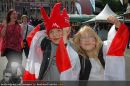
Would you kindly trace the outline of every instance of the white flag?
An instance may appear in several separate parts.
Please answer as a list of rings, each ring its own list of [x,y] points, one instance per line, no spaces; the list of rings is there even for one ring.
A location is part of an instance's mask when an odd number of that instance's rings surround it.
[[[92,6],[95,12],[95,0],[90,0]]]
[[[120,1],[123,6],[123,0],[120,0]]]

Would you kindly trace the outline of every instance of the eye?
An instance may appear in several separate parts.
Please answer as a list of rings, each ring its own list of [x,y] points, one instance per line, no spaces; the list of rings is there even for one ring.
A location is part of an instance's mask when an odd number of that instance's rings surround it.
[[[58,33],[59,33],[63,30],[61,30],[59,28]]]
[[[60,31],[61,31],[61,29],[57,30]]]
[[[48,32],[51,34],[53,34],[53,31]]]

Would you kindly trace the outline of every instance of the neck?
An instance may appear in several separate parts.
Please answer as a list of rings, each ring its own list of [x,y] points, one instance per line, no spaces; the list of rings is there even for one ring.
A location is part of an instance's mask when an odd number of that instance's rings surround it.
[[[15,24],[15,21],[12,21],[8,24]]]
[[[87,55],[91,58],[97,58],[97,52],[96,54],[95,50],[90,50],[92,51],[86,51]]]
[[[28,24],[26,23],[28,22],[23,22],[24,25]]]

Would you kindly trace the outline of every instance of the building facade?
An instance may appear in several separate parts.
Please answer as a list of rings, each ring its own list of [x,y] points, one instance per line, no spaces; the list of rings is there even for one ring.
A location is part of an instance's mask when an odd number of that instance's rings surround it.
[[[5,20],[5,15],[6,15],[8,10],[12,8],[16,8],[15,7],[14,1],[16,0],[0,0],[0,20],[1,22],[4,18]]]
[[[91,0],[0,0],[0,21],[4,19],[5,17],[5,16],[10,8],[12,8],[16,9],[17,13],[18,11],[18,16],[21,16],[22,14],[26,14],[30,17],[41,17],[40,14],[40,8],[41,6],[45,8],[48,14],[49,14],[55,3],[60,2],[62,3],[62,9],[64,6],[67,10],[69,14],[75,14],[75,13],[80,14],[80,13],[83,14],[88,14],[88,15],[92,14],[92,10],[93,12],[92,7],[90,1]],[[77,3],[79,7],[76,7],[76,5]],[[81,10],[81,12],[79,13],[79,10]],[[81,7],[81,9],[78,8]]]

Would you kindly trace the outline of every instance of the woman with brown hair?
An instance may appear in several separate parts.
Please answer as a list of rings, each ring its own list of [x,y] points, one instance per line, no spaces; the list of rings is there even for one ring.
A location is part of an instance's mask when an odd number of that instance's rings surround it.
[[[0,35],[5,38],[4,39],[3,45],[5,50],[4,51],[3,55],[6,56],[6,57],[8,61],[6,68],[10,68],[14,65],[10,64],[13,62],[17,62],[20,66],[22,64],[22,60],[21,45],[23,39],[22,36],[22,30],[20,25],[18,24],[17,19],[17,14],[15,10],[14,9],[10,9],[8,13],[7,14],[6,21],[5,25],[4,23],[1,29],[1,33]]]
[[[121,23],[118,19],[113,16],[109,16],[107,20],[111,23],[115,25],[116,28],[118,28],[116,32],[114,37],[111,37],[112,39],[107,40],[103,42],[101,40],[94,30],[91,27],[87,26],[83,26],[74,37],[72,40],[72,45],[73,43],[74,47],[78,53],[79,53],[81,66],[80,77],[79,79],[82,80],[125,80],[125,63],[124,54],[126,46],[127,46],[129,33],[128,29],[125,24]],[[111,36],[113,35],[112,33]]]

